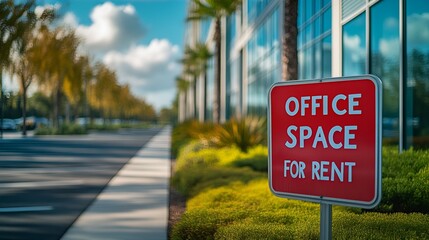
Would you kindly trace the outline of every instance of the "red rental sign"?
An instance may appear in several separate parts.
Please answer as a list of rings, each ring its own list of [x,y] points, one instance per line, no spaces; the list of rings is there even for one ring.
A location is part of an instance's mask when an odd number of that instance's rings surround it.
[[[381,89],[381,82],[377,77],[370,75],[365,76],[299,81],[288,81],[276,83],[270,88],[268,113],[269,125],[269,175],[270,187],[273,193],[279,196],[323,203],[369,208],[375,207],[381,199]]]

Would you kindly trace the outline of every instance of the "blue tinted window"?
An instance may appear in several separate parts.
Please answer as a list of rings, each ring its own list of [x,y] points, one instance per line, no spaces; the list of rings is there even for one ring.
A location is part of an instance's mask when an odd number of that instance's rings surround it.
[[[208,66],[206,77],[206,90],[205,88],[206,94],[206,104],[205,102],[206,107],[205,112],[205,119],[208,120],[213,120],[213,113],[214,93],[214,60],[212,57],[209,61]]]
[[[248,6],[247,9],[248,23],[250,23],[254,22],[257,17],[261,15],[261,13],[265,10],[266,6],[273,0],[248,0],[247,5]]]
[[[346,24],[343,28],[343,75],[348,76],[357,75],[366,73],[365,65],[366,63],[366,55],[365,22],[365,13],[363,13],[357,17]]]
[[[331,77],[331,69],[332,69],[331,65],[332,45],[331,37],[330,35],[326,37],[325,37],[322,42],[322,78]]]
[[[304,67],[303,72],[304,70],[303,77],[305,79],[309,79],[313,78],[313,64],[314,60],[313,55],[313,47],[309,47],[304,50]]]
[[[331,30],[332,20],[332,12],[331,8],[328,8],[323,14],[322,33],[326,32],[327,31]]]
[[[313,15],[313,3],[312,5],[313,0],[302,0],[305,1],[305,14],[304,21],[306,21],[310,19]]]
[[[321,33],[321,24],[320,17],[318,17],[314,22],[314,37],[317,38]]]
[[[406,0],[406,53],[407,57],[406,82],[406,122],[409,123],[406,130],[407,139],[412,141],[407,144],[416,147],[429,147],[429,71],[429,5],[426,1]]]
[[[302,25],[304,22],[304,2],[303,0],[299,0],[298,3],[298,14],[297,25],[298,27]]]
[[[320,41],[315,44],[314,45],[314,73],[312,77],[313,78],[321,78],[322,74],[322,45],[321,41]]]
[[[399,5],[397,1],[382,1],[370,8],[371,20],[371,47],[370,51],[371,57],[371,73],[378,75],[383,82],[383,138],[392,142],[398,142],[399,136],[399,58],[400,54],[399,31]]]
[[[265,22],[260,25],[254,32],[247,46],[247,54],[252,57],[252,61],[248,61],[247,71],[248,79],[247,111],[249,115],[256,115],[265,116],[266,114],[267,98],[267,92],[272,83],[279,80],[278,77],[279,68],[281,67],[279,59],[280,57],[280,49],[278,29],[279,29],[278,20],[279,14],[277,9],[271,15],[266,18]]]

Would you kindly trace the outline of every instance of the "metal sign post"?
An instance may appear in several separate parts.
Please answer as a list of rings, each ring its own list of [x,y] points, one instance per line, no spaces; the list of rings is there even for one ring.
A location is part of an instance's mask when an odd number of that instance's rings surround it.
[[[331,240],[332,238],[332,206],[331,204],[321,203],[320,206],[320,239],[323,240]]]

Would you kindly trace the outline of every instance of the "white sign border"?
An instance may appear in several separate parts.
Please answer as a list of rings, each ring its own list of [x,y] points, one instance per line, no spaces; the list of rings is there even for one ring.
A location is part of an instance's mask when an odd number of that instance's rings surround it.
[[[309,80],[296,80],[276,82],[270,88],[268,94],[267,122],[268,126],[268,176],[270,189],[273,194],[279,197],[308,201],[323,204],[329,204],[363,208],[370,209],[376,207],[381,200],[382,191],[381,190],[382,176],[381,172],[382,164],[381,146],[382,138],[381,134],[382,130],[382,82],[377,76],[368,74],[365,75],[317,79]],[[275,87],[289,85],[300,85],[314,83],[353,81],[358,81],[361,80],[371,80],[375,87],[375,98],[376,104],[375,108],[376,112],[375,141],[376,145],[375,150],[375,197],[370,201],[361,201],[310,195],[282,192],[278,192],[273,189],[272,184],[272,168],[271,164],[272,160],[271,119],[271,92]]]

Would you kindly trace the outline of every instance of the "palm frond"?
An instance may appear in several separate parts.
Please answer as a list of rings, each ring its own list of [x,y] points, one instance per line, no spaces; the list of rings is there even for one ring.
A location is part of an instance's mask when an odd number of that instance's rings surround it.
[[[187,21],[201,20],[206,19],[219,19],[224,16],[228,16],[232,14],[241,5],[242,1],[240,0],[192,0],[193,6],[187,18]]]

